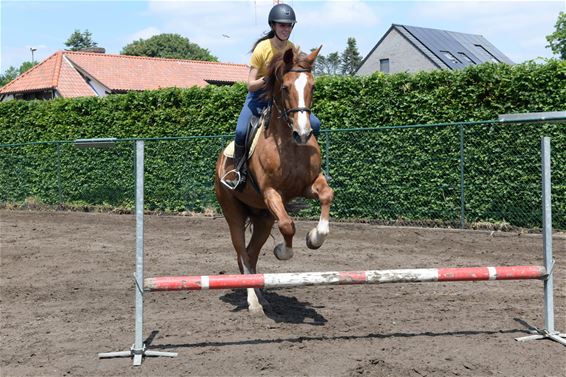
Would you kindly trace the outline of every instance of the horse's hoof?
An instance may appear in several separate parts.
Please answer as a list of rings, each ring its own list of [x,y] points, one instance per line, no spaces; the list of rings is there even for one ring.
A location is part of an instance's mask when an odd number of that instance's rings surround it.
[[[253,316],[262,317],[260,316],[265,316],[264,310],[263,310],[262,306],[257,306],[251,307],[251,305],[248,309],[249,313]]]
[[[315,250],[321,247],[322,246],[322,242],[319,244],[318,245],[313,243],[311,240],[311,233],[314,231],[316,231],[316,228],[308,232],[306,236],[306,244],[309,249],[311,249]]]
[[[274,249],[274,253],[275,257],[279,260],[288,260],[292,258],[293,256],[293,252],[292,248],[286,248],[284,244],[280,242]]]

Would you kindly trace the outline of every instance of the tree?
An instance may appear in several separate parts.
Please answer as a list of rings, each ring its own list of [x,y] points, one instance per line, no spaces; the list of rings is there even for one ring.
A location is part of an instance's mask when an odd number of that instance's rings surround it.
[[[560,11],[557,21],[555,25],[556,31],[549,35],[545,37],[550,44],[545,47],[550,47],[554,55],[559,55],[560,59],[566,60],[566,13]]]
[[[218,58],[210,54],[208,50],[199,46],[188,39],[178,34],[160,34],[152,37],[146,40],[140,39],[127,45],[122,49],[121,54],[126,55],[154,57],[197,60],[206,61],[218,61]]]
[[[358,51],[355,38],[351,37],[347,41],[347,47],[343,52],[341,56],[341,63],[340,70],[343,75],[353,75],[356,71],[361,63],[362,59]]]
[[[334,52],[329,54],[328,54],[327,58],[326,67],[327,73],[330,75],[336,75],[338,74],[341,62],[341,58],[338,52]]]
[[[16,68],[12,66],[11,66],[3,73],[5,74],[0,75],[0,86],[4,86],[5,85],[16,78],[19,74],[19,70]]]
[[[337,75],[339,71],[340,65],[340,56],[338,52],[334,52],[325,56],[319,54],[317,58],[316,64],[314,70],[315,75]]]
[[[20,65],[19,72],[20,75],[32,68],[39,63],[31,61],[27,61],[25,62],[24,62]]]
[[[90,48],[97,47],[97,43],[92,40],[92,33],[89,32],[88,29],[81,33],[77,28],[65,43],[64,42],[65,46],[70,47],[69,50],[74,51],[78,51],[86,48]]]
[[[20,65],[19,69],[11,66],[3,73],[5,74],[0,75],[0,87],[5,85],[36,65],[39,64],[36,62],[26,61]]]
[[[361,63],[362,59],[357,49],[355,38],[350,37],[347,41],[347,48],[340,54],[337,52],[330,53],[326,56],[322,55],[318,55],[314,71],[315,75],[353,75]]]

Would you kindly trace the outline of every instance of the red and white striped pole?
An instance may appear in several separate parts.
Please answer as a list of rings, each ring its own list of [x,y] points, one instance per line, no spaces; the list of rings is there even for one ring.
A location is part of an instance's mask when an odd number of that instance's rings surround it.
[[[538,266],[513,266],[503,267],[446,268],[430,269],[409,269],[327,272],[287,273],[275,273],[240,275],[176,276],[148,278],[144,280],[144,290],[149,291],[197,290],[218,289],[249,288],[279,288],[324,285],[380,284],[389,283],[469,281],[543,279],[546,275],[546,267]]]

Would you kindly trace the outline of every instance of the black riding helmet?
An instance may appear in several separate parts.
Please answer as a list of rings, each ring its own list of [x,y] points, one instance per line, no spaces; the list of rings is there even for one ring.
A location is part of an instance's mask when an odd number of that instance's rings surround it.
[[[291,6],[284,4],[276,4],[271,10],[268,17],[268,24],[272,27],[274,22],[281,23],[289,23],[294,25],[296,22],[296,18],[295,13]]]

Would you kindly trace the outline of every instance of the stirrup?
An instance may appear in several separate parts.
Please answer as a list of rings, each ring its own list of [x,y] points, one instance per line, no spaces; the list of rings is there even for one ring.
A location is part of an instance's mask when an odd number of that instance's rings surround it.
[[[238,187],[242,180],[242,176],[240,172],[238,170],[234,169],[233,169],[224,174],[221,179],[221,183],[225,185],[228,189],[234,190]],[[230,174],[234,173],[237,176],[233,179],[227,179],[226,177]]]

